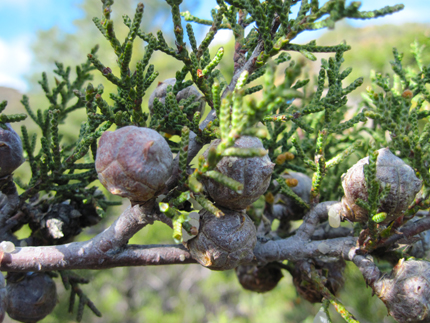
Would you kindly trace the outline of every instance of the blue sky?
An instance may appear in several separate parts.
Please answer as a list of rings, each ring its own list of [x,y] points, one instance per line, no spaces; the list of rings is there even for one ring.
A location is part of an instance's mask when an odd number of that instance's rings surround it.
[[[0,0],[0,86],[9,86],[25,92],[29,87],[23,76],[31,67],[33,57],[30,47],[31,43],[34,39],[36,30],[47,29],[57,25],[62,31],[70,33],[74,31],[73,20],[84,17],[79,5],[84,0]],[[354,20],[348,20],[353,26],[361,27],[376,24],[399,24],[407,22],[423,22],[430,23],[430,0],[403,0],[407,7],[400,13],[375,20],[358,21]],[[383,0],[362,0],[361,10],[369,10],[399,3],[403,1]],[[216,0],[204,0],[202,4],[193,14],[203,18],[210,18],[209,12],[206,8],[216,6]],[[219,38],[229,37],[230,33],[219,34]],[[313,32],[312,39],[318,36]],[[302,41],[308,41],[305,37]]]

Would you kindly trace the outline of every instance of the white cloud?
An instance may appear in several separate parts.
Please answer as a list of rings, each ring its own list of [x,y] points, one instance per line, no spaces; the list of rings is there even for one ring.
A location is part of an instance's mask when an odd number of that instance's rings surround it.
[[[231,30],[223,29],[219,30],[218,30],[212,42],[211,43],[212,46],[219,45],[223,45],[227,43],[233,38],[233,34]]]
[[[33,56],[30,46],[31,42],[31,37],[27,36],[21,36],[10,41],[7,41],[0,38],[0,86],[4,86],[14,88],[24,93],[28,89],[28,85],[23,76],[31,67]]]

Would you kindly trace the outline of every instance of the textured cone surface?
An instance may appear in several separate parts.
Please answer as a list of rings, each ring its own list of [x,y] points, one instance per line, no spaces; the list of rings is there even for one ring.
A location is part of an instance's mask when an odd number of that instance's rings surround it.
[[[6,124],[7,130],[0,127],[0,178],[6,176],[10,174],[23,163],[23,151],[22,144],[21,140],[19,136],[12,128],[10,124]]]
[[[235,270],[239,281],[243,288],[252,291],[256,292],[261,293],[267,292],[275,288],[283,276],[281,270],[278,268],[268,265],[261,267],[256,266],[252,265],[241,265],[243,266],[238,266]]]
[[[219,205],[235,210],[241,210],[246,208],[258,199],[261,195],[265,193],[270,183],[274,165],[270,160],[267,155],[263,157],[244,158],[232,157],[223,157],[217,165],[215,170],[243,184],[243,190],[241,194],[237,193],[229,188],[209,178],[204,178],[203,182],[207,191],[213,200]],[[241,148],[264,148],[259,138],[244,136],[236,140],[234,147]],[[221,140],[214,140],[203,156],[207,159],[208,152],[211,147],[217,147]]]
[[[28,323],[36,322],[42,319],[52,312],[57,302],[56,286],[53,280],[45,273],[13,273],[8,275],[7,289],[8,299],[8,303],[7,312],[10,317],[15,320]]]
[[[151,94],[148,103],[149,110],[151,115],[153,114],[153,102],[156,97],[161,103],[165,104],[165,100],[167,95],[167,88],[169,85],[174,86],[176,82],[176,78],[169,78],[159,83],[157,87]],[[192,95],[196,96],[194,101],[200,101],[201,103],[195,112],[199,111],[203,116],[204,112],[205,103],[203,95],[198,91],[196,87],[190,86],[178,92],[176,96],[176,99],[178,103],[183,99],[186,99]],[[192,119],[192,115],[190,115],[188,119]]]
[[[385,304],[391,316],[400,323],[407,322],[415,323],[422,322],[430,322],[430,263],[426,261],[411,260],[405,261],[401,260],[394,268],[389,277],[384,279],[377,283],[379,288],[378,296]]]
[[[218,218],[213,214],[205,210],[200,211],[200,226],[198,235],[194,238],[188,241],[188,247],[193,258],[197,260],[200,264],[213,270],[225,270],[232,269],[243,263],[250,262],[254,256],[253,252],[256,242],[256,230],[254,224],[244,212],[238,212],[221,208],[225,215]]]
[[[381,185],[380,191],[382,191],[382,186],[386,184],[391,184],[391,191],[381,205],[377,212],[386,212],[388,215],[383,223],[389,223],[401,215],[405,211],[421,188],[423,182],[417,178],[413,169],[396,156],[387,148],[378,150],[379,154],[376,163],[376,178],[380,181]],[[363,166],[369,163],[369,158],[367,157],[357,162],[354,166],[350,168],[342,180],[342,185],[344,189],[345,197],[343,201],[346,210],[351,209],[352,211],[344,214],[349,220],[357,222],[363,222],[367,220],[368,216],[367,211],[355,204],[355,200],[359,198],[368,202],[368,197],[363,170]]]
[[[102,135],[97,152],[96,164],[99,180],[111,193],[125,197],[137,202],[146,201],[157,195],[164,188],[166,180],[171,176],[173,157],[170,149],[164,138],[154,130],[146,128],[140,128],[133,126],[128,126],[119,129],[113,132],[106,132]]]

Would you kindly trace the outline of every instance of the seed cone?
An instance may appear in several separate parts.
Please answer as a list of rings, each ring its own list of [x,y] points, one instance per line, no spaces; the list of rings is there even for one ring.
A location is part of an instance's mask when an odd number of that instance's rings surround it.
[[[220,208],[224,215],[218,218],[213,214],[205,210],[200,210],[200,224],[198,236],[188,241],[187,245],[193,258],[197,260],[202,265],[213,270],[225,270],[232,269],[243,263],[249,262],[254,258],[253,250],[257,241],[256,234],[256,228],[245,212],[239,212],[223,208]]]
[[[243,184],[243,191],[238,193],[219,183],[209,178],[204,178],[203,182],[207,191],[211,197],[217,204],[233,210],[242,210],[257,200],[267,189],[269,185],[274,166],[267,155],[263,157],[244,158],[232,157],[223,157],[218,163],[216,167],[217,171]],[[236,141],[234,147],[243,148],[263,148],[263,144],[258,138],[254,137],[243,136]],[[204,155],[206,159],[209,151],[212,147],[217,147],[221,140],[214,140]]]
[[[17,168],[23,163],[23,152],[22,143],[20,138],[18,134],[13,130],[9,123],[6,123],[7,130],[0,127],[0,178],[9,175]]]
[[[9,273],[7,279],[7,287],[8,301],[7,314],[13,319],[21,322],[30,323],[38,322],[52,312],[57,302],[56,286],[52,278],[45,273]]]
[[[205,103],[203,95],[198,91],[196,87],[190,86],[178,92],[176,96],[176,99],[178,103],[183,99],[186,99],[192,95],[196,96],[195,97],[194,102],[199,101],[200,103],[199,107],[194,111],[190,112],[190,114],[186,116],[191,120],[195,112],[199,111],[203,115],[204,113]],[[176,82],[176,78],[170,78],[158,83],[157,87],[151,94],[149,98],[148,105],[151,116],[153,113],[153,102],[156,97],[161,103],[165,104],[165,100],[167,95],[167,88],[169,85],[174,86]]]
[[[165,139],[157,132],[148,128],[140,128],[133,126],[128,126],[118,129],[113,132],[105,132],[102,136],[100,140],[95,164],[100,182],[113,194],[119,195],[127,198],[135,202],[144,202],[158,195],[165,186],[165,182],[171,176],[173,159],[171,151]]]
[[[400,323],[406,322],[411,323],[426,322],[430,322],[430,263],[422,260],[411,260],[405,261],[402,259],[393,269],[390,275],[375,283],[375,289],[378,296],[385,304],[391,316]]]
[[[261,267],[252,265],[244,265],[238,266],[235,270],[239,281],[243,288],[255,292],[262,293],[267,292],[275,288],[283,276],[283,275],[280,269],[269,264],[265,266]]]
[[[413,200],[421,188],[423,182],[417,178],[413,169],[392,153],[388,148],[378,150],[379,154],[376,163],[376,176],[381,184],[380,193],[384,185],[391,184],[391,190],[387,197],[383,200],[378,212],[387,212],[387,218],[381,223],[388,223],[401,216]],[[357,162],[342,178],[342,185],[344,189],[345,196],[343,200],[343,216],[354,222],[365,222],[368,218],[368,212],[354,202],[359,198],[367,202],[368,200],[368,194],[364,177],[363,166],[369,163],[369,158],[367,157]]]

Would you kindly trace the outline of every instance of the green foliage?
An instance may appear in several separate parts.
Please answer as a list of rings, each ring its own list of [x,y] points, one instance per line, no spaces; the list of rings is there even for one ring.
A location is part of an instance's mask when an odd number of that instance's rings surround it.
[[[318,75],[316,91],[309,96],[301,99],[300,107],[292,101],[281,101],[276,105],[272,105],[271,113],[276,113],[264,118],[271,138],[264,141],[265,145],[270,150],[269,155],[272,160],[294,147],[296,156],[300,158],[301,165],[297,165],[297,159],[275,167],[275,173],[279,174],[285,169],[304,171],[299,166],[305,166],[314,172],[312,194],[315,199],[319,196],[322,181],[328,170],[338,165],[361,146],[361,142],[347,136],[338,136],[347,129],[353,128],[357,123],[367,121],[362,112],[345,122],[340,123],[347,108],[347,95],[362,84],[362,78],[358,79],[346,87],[342,87],[342,82],[352,69],[340,70],[343,59],[343,52],[349,48],[340,46],[334,58],[328,60],[322,60],[322,68]],[[285,71],[284,87],[288,85],[295,90],[301,88],[306,94],[311,80],[295,80],[300,73],[291,71],[296,65],[291,64]],[[297,137],[291,137],[298,127],[305,131],[304,141],[300,143]],[[335,142],[351,142],[344,148]],[[326,88],[325,83],[326,79],[328,83],[328,90],[323,97],[323,93]],[[288,121],[292,122],[291,126],[285,125]],[[330,147],[332,151],[327,151],[326,147]],[[275,125],[269,124],[271,120]],[[336,149],[333,155],[333,148]],[[287,142],[290,138],[291,143]],[[336,172],[336,176],[340,175]],[[304,144],[306,149],[305,153]]]
[[[358,78],[347,85],[343,84],[352,73],[352,67],[343,68],[344,53],[352,48],[344,43],[328,46],[316,45],[315,41],[302,45],[291,43],[302,31],[333,27],[336,22],[344,18],[365,19],[387,15],[403,9],[402,4],[368,12],[360,12],[357,1],[345,7],[345,1],[331,0],[320,7],[318,1],[301,1],[297,16],[292,17],[290,9],[300,1],[217,0],[218,7],[212,11],[212,20],[201,19],[181,10],[181,0],[166,0],[172,15],[172,31],[145,32],[141,27],[145,16],[143,4],[138,4],[134,17],[123,16],[123,22],[128,29],[122,38],[112,15],[113,0],[103,0],[103,17],[93,19],[96,28],[107,41],[116,57],[117,66],[111,68],[107,56],[97,57],[97,46],[88,55],[88,61],[76,68],[76,78],[71,80],[71,69],[57,62],[55,85],[51,90],[47,74],[43,74],[40,83],[49,104],[49,109],[33,111],[26,95],[22,102],[28,114],[41,130],[40,150],[36,153],[36,136],[30,137],[26,127],[22,127],[23,145],[33,175],[20,198],[23,203],[43,191],[54,195],[53,203],[72,201],[93,205],[99,215],[103,215],[110,204],[92,185],[97,177],[94,165],[98,138],[113,126],[118,128],[129,125],[148,126],[164,134],[173,152],[179,154],[179,181],[159,203],[159,210],[172,220],[174,241],[181,242],[183,228],[191,235],[196,230],[189,224],[193,201],[217,216],[223,216],[222,212],[205,193],[201,182],[204,177],[209,178],[239,193],[244,185],[216,171],[216,164],[225,156],[245,158],[268,155],[273,160],[284,160],[276,164],[273,177],[278,184],[271,183],[268,192],[274,195],[280,192],[291,198],[305,210],[321,201],[338,199],[341,174],[357,159],[368,152],[369,140],[356,141],[363,132],[371,133],[376,146],[389,146],[410,162],[424,182],[427,193],[430,188],[427,160],[429,151],[430,126],[419,123],[430,115],[422,106],[430,97],[427,86],[430,81],[430,68],[425,66],[421,48],[416,42],[412,48],[419,71],[415,72],[403,66],[401,54],[394,50],[393,78],[376,73],[371,80],[384,92],[378,93],[371,89],[365,99],[366,110],[356,112],[345,121],[345,115],[350,109],[347,96],[363,84],[363,78]],[[153,54],[158,51],[175,60],[176,84],[168,87],[164,103],[155,98],[151,116],[145,109],[145,96],[160,73],[155,70]],[[371,154],[370,163],[365,169],[369,201],[356,202],[370,212],[369,228],[374,231],[385,215],[376,213],[379,204],[389,192],[389,185],[379,194],[379,183],[375,180],[376,156]],[[221,29],[232,30],[235,41],[233,79],[229,84],[219,67],[225,60],[223,46],[212,57],[209,50],[216,33]],[[311,205],[303,201],[280,176],[288,170],[312,173]],[[193,83],[204,96],[206,102],[217,116],[207,124],[201,122],[201,112],[194,112],[200,103],[192,96],[177,102],[176,94]],[[72,112],[85,107],[87,120],[82,124],[76,140],[66,145],[59,129]],[[190,169],[188,162],[191,130],[196,134],[196,142],[203,146],[216,138],[220,140],[218,147],[209,150],[206,159],[201,156],[195,169]],[[315,79],[304,77],[304,60],[294,60],[287,51],[295,51],[316,62],[318,53],[334,53],[333,57],[321,60],[321,68]],[[64,287],[72,286],[70,306],[72,310],[75,296],[79,295],[78,321],[82,319],[84,304],[97,315],[101,314],[76,284],[85,282],[74,277],[74,286],[63,274]],[[244,134],[262,138],[265,149],[234,148],[235,141]],[[192,24],[182,25],[181,15],[185,20],[211,27],[199,44]],[[103,84],[95,87],[89,82],[95,68],[104,79]],[[0,124],[20,120],[20,116],[0,114]],[[428,206],[426,194],[414,210]],[[136,44],[140,40],[146,44],[144,52],[138,52]],[[284,71],[284,79],[280,82],[276,76],[276,69]],[[256,203],[249,212],[256,214],[263,208]],[[374,124],[370,127],[362,124],[372,117]],[[387,130],[391,137],[390,143],[385,140]],[[251,25],[251,30],[245,37],[245,28]],[[298,158],[285,158],[287,153]],[[0,113],[6,104],[0,103]],[[249,85],[257,80],[262,84]],[[171,135],[181,135],[179,140]]]
[[[92,79],[90,72],[94,69],[89,61],[76,67],[76,78],[72,81],[70,77],[71,67],[64,68],[61,63],[57,63],[57,68],[54,72],[60,77],[61,81],[55,78],[56,85],[51,90],[45,72],[42,76],[40,84],[50,105],[48,109],[43,112],[39,108],[35,114],[31,108],[28,97],[24,95],[22,102],[28,114],[39,127],[42,134],[40,151],[35,154],[36,142],[36,137],[35,133],[30,139],[26,126],[22,126],[23,147],[30,165],[32,175],[28,184],[19,183],[25,191],[20,197],[22,202],[36,195],[41,191],[55,192],[54,203],[70,200],[80,203],[93,205],[100,216],[104,215],[108,206],[117,204],[105,200],[103,195],[95,194],[97,187],[87,188],[98,176],[88,154],[90,150],[95,158],[96,150],[96,139],[111,126],[109,122],[98,128],[103,121],[97,117],[93,103],[96,91],[90,83],[87,87],[85,95],[80,92],[85,82]],[[62,139],[59,128],[72,111],[86,107],[88,121],[81,126],[79,137],[73,144],[65,145],[60,144]],[[83,163],[77,163],[83,156],[87,161]],[[92,50],[92,55],[96,54],[98,47]],[[75,97],[79,98],[75,104],[71,102]]]
[[[402,63],[403,54],[399,54],[395,47],[393,51],[394,59],[391,63],[394,76],[378,74],[372,74],[373,87],[368,89],[368,93],[364,96],[366,108],[364,114],[374,120],[374,126],[367,130],[373,137],[377,148],[389,146],[392,151],[399,151],[398,156],[407,159],[410,164],[424,183],[425,191],[429,187],[430,183],[428,168],[425,163],[429,156],[429,128],[428,123],[420,130],[419,121],[426,120],[429,114],[423,107],[424,102],[430,99],[429,92],[427,86],[430,82],[430,68],[422,64],[422,47],[416,42],[410,46],[419,70],[405,69]],[[384,133],[388,133],[391,140],[387,143]],[[376,88],[380,88],[383,92],[377,92]]]
[[[6,130],[7,129],[6,124],[6,123],[19,122],[26,119],[27,117],[27,115],[23,114],[15,114],[7,115],[3,113],[1,113],[0,116],[0,127]],[[5,109],[7,105],[7,101],[5,100],[0,103],[0,112],[1,112]]]

